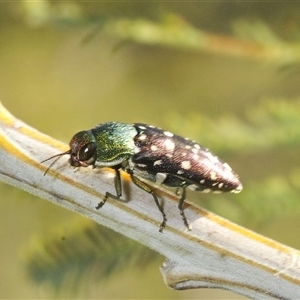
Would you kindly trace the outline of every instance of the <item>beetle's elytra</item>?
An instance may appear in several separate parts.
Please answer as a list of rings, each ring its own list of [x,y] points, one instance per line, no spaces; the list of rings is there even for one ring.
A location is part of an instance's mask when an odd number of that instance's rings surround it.
[[[163,217],[163,220],[158,231],[162,232],[165,227],[167,219],[164,210],[150,186],[139,179],[141,178],[171,187],[182,189],[178,207],[185,225],[189,230],[189,226],[183,208],[187,187],[195,191],[208,192],[228,192],[237,193],[242,190],[242,185],[238,177],[232,170],[228,164],[223,162],[206,148],[193,141],[153,126],[139,123],[129,124],[114,122],[108,122],[96,126],[90,130],[81,131],[74,135],[70,143],[70,150],[51,157],[46,160],[68,154],[69,154],[71,167],[109,167],[115,170],[116,174],[115,186],[116,195],[106,192],[104,199],[95,208],[100,209],[110,197],[118,200],[122,195],[122,189],[120,169],[129,173],[134,183],[143,190],[151,194]],[[46,171],[54,164],[56,159]]]

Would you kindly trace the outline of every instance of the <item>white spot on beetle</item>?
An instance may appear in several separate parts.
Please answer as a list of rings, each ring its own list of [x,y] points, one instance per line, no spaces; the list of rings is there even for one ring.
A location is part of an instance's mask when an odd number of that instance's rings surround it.
[[[152,151],[157,151],[158,149],[159,148],[155,145],[153,145],[150,147]]]
[[[134,151],[135,154],[140,152],[141,150],[141,148],[137,147],[136,148],[135,146]]]
[[[205,183],[205,179],[201,179],[203,180],[200,180],[200,184],[204,184]]]
[[[154,162],[153,166],[159,165],[163,164],[163,161],[162,160],[158,160]]]
[[[218,188],[222,188],[224,184],[225,183],[219,183],[218,186]]]
[[[184,171],[183,170],[179,170],[178,172],[177,170],[177,174],[180,175],[184,173]]]
[[[222,174],[223,177],[228,180],[232,180],[233,178],[233,181],[236,177],[236,176],[233,172],[231,168],[230,168],[228,164],[224,164],[222,165],[226,168],[225,169]]]
[[[190,169],[191,168],[191,164],[190,161],[184,161],[181,163],[181,167],[186,170]]]
[[[218,157],[216,156],[211,155],[212,159],[212,162],[215,163],[219,163],[220,161]]]
[[[199,155],[195,154],[194,156],[193,154],[193,159],[196,160],[200,159],[199,158]]]
[[[172,140],[168,139],[164,141],[164,144],[167,150],[174,150],[175,146],[174,142]]]
[[[212,171],[210,173],[210,179],[214,181],[217,180],[217,176],[216,172]]]
[[[185,148],[186,149],[190,149],[193,148],[189,145],[186,145]]]
[[[194,154],[198,154],[198,149],[194,148],[193,147],[192,151]]]
[[[216,164],[220,162],[218,157],[213,155],[209,152],[206,153],[208,159],[212,162],[210,163]]]
[[[174,155],[169,153],[165,155],[169,158],[172,158],[173,156]]]
[[[173,133],[166,131],[164,131],[164,135],[169,136],[167,137],[172,137],[175,135]]]
[[[148,129],[144,126],[138,126],[139,129],[145,130]]]
[[[223,165],[227,170],[232,171],[232,169],[227,163],[223,163]]]
[[[181,155],[182,156],[186,156],[188,154],[186,152],[182,152]]]
[[[194,147],[194,148],[199,149],[200,149],[200,145],[199,144],[195,144]]]
[[[231,193],[237,193],[242,192],[240,191],[244,188],[243,187],[241,183],[237,188],[231,191]]]
[[[145,164],[136,164],[137,166],[142,168],[146,168],[148,166]]]
[[[147,137],[147,135],[143,134],[139,136],[138,139],[141,140],[145,140]]]

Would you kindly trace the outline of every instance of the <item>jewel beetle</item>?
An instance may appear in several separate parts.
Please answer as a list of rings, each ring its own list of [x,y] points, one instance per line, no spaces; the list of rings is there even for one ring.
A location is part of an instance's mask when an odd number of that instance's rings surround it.
[[[152,196],[163,218],[159,228],[160,233],[165,227],[167,219],[163,207],[150,186],[140,179],[144,179],[167,186],[176,188],[176,194],[180,196],[178,207],[185,226],[190,229],[184,210],[184,204],[187,187],[195,191],[206,192],[228,192],[237,193],[242,190],[242,185],[238,177],[227,163],[223,162],[208,149],[191,140],[153,126],[140,123],[128,124],[116,122],[110,122],[97,125],[93,129],[81,131],[74,135],[70,142],[70,149],[66,152],[55,155],[43,161],[42,163],[56,157],[57,159],[52,162],[44,174],[46,174],[53,164],[63,155],[70,155],[70,165],[74,167],[85,167],[92,166],[97,168],[106,167],[114,169],[115,173],[115,195],[107,192],[101,202],[97,205],[96,209],[100,209],[110,197],[118,200],[122,195],[122,187],[120,170],[127,172],[130,176],[134,184]]]

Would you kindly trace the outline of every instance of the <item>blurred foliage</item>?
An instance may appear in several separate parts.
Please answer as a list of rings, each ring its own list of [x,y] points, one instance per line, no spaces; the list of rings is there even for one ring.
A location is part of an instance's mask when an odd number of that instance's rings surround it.
[[[30,243],[23,252],[23,258],[26,263],[28,272],[31,278],[35,280],[37,284],[50,283],[55,289],[57,293],[63,285],[65,292],[75,294],[82,288],[81,283],[83,277],[91,286],[101,280],[107,280],[112,274],[126,270],[129,274],[133,268],[138,268],[143,272],[150,263],[160,264],[161,258],[159,254],[115,232],[87,219],[80,218],[76,218],[66,226],[60,226],[53,230],[53,232],[45,237],[33,237]]]
[[[183,115],[178,111],[166,112],[164,117],[167,129],[168,127],[184,137],[188,132],[189,136],[205,145],[211,145],[212,148],[219,153],[231,152],[236,153],[261,151],[263,149],[281,146],[292,146],[300,143],[300,99],[296,99],[288,101],[284,99],[266,99],[257,105],[248,107],[244,115],[240,119],[235,115],[225,115],[213,118],[203,115],[198,112]]]
[[[186,19],[183,12],[172,9],[164,3],[158,5],[154,2],[131,3],[127,2],[117,6],[112,2],[108,1],[100,6],[94,3],[84,2],[56,2],[46,1],[38,2],[24,1],[23,6],[19,6],[19,13],[26,22],[33,26],[43,26],[47,24],[58,25],[87,25],[96,24],[91,34],[93,36],[98,31],[126,40],[151,45],[155,44],[164,46],[216,53],[236,56],[243,56],[271,61],[282,66],[300,63],[299,41],[288,42],[281,38],[265,23],[257,20],[250,22],[239,18],[232,23],[232,31],[238,37],[234,39],[230,36],[220,36],[198,28]]]
[[[8,15],[32,28],[55,28],[78,27],[86,29],[84,43],[89,43],[95,38],[111,37],[114,43],[122,46],[129,43],[143,44],[149,47],[165,47],[170,51],[179,50],[186,55],[184,59],[189,60],[192,54],[203,55],[204,52],[220,56],[218,60],[227,59],[226,55],[234,59],[252,60],[261,65],[272,64],[277,70],[292,66],[298,72],[300,60],[299,40],[300,38],[299,5],[286,6],[275,9],[270,2],[266,7],[254,9],[251,3],[237,3],[217,4],[196,3],[190,4],[171,2],[123,2],[106,1],[101,3],[86,1],[61,2],[53,1],[22,1],[11,5],[2,11],[2,15]],[[288,96],[264,97],[259,94],[260,101],[245,103],[236,111],[221,109],[211,115],[199,112],[206,101],[187,106],[184,98],[179,105],[168,104],[168,109],[159,113],[165,128],[178,134],[192,138],[211,149],[226,160],[237,163],[244,189],[233,202],[231,197],[224,194],[217,197],[209,195],[200,196],[196,193],[190,193],[189,198],[206,199],[201,205],[234,221],[256,229],[264,226],[275,218],[283,215],[287,216],[299,210],[300,169],[298,163],[298,153],[300,138],[300,102],[299,95],[293,98]],[[134,266],[145,268],[148,264],[159,262],[159,256],[150,250],[90,221],[79,219],[61,228],[44,237],[35,237],[22,253],[30,276],[38,283],[49,283],[57,289],[66,283],[75,294],[84,275],[88,274],[90,279],[96,281],[105,280],[115,272],[129,269]],[[183,89],[187,95],[192,84],[199,85],[198,77]],[[224,74],[230,78],[231,70],[229,64]],[[228,89],[235,89],[234,80]],[[260,160],[256,157],[268,157],[269,160]],[[227,108],[227,103],[218,103],[223,107]],[[148,110],[148,103],[142,103]],[[209,67],[214,70],[213,62]],[[181,78],[174,76],[173,80]]]

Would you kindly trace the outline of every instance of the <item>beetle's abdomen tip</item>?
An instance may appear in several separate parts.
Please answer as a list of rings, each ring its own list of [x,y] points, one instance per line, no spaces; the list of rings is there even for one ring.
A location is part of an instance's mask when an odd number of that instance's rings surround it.
[[[243,185],[239,182],[238,181],[237,187],[230,192],[235,193],[240,193],[242,191],[243,187]]]

